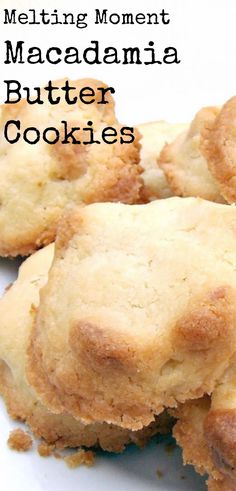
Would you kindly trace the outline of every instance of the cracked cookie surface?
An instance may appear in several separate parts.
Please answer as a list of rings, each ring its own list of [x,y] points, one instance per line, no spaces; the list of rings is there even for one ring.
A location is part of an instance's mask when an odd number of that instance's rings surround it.
[[[75,447],[83,445],[88,447],[99,446],[106,450],[118,452],[122,451],[128,443],[133,442],[140,446],[144,445],[151,436],[158,432],[166,432],[170,427],[170,419],[164,414],[148,427],[140,431],[134,432],[104,423],[96,423],[86,426],[80,421],[75,419],[65,412],[58,414],[53,414],[46,406],[41,403],[37,394],[30,385],[25,373],[26,363],[26,354],[29,338],[39,301],[39,290],[46,282],[49,269],[53,260],[54,246],[51,244],[33,255],[24,262],[20,268],[18,279],[14,283],[0,300],[0,314],[1,318],[0,331],[0,393],[3,397],[11,417],[26,422],[33,432],[35,436],[43,438],[50,445],[54,445],[58,448]],[[20,434],[20,438],[13,439],[22,447],[22,439]]]
[[[190,398],[196,398],[211,391],[227,366],[235,348],[236,282],[235,261],[236,213],[235,208],[193,198],[172,198],[153,202],[146,205],[94,204],[72,211],[61,223],[56,243],[56,253],[47,284],[41,291],[41,299],[29,351],[28,377],[43,401],[55,412],[65,410],[88,423],[94,420],[105,421],[135,430],[150,423],[163,406],[173,406]]]

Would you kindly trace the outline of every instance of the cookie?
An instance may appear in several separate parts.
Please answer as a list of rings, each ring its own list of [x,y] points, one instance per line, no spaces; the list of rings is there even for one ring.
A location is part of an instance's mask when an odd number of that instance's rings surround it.
[[[236,208],[193,198],[183,199],[175,197],[142,205],[127,205],[116,203],[93,204],[71,211],[61,224],[56,241],[56,253],[47,284],[41,291],[40,304],[28,352],[29,360],[27,371],[30,382],[53,412],[66,411],[85,422],[104,421],[135,430],[148,425],[164,406],[171,407],[190,398],[196,398],[213,390],[215,384],[226,368],[235,349],[236,289],[236,248]]]
[[[2,137],[0,147],[1,176],[0,189],[0,256],[28,255],[40,247],[54,241],[58,221],[66,206],[101,201],[123,201],[129,203],[140,202],[144,183],[140,177],[139,154],[140,150],[139,137],[136,132],[136,139],[130,144],[121,144],[119,140],[113,144],[102,143],[90,145],[58,143],[51,145],[40,140],[36,145],[30,145],[21,139],[18,143],[10,144]],[[2,106],[1,127],[2,132],[6,122],[11,119],[18,120],[26,127],[36,126],[40,131],[45,127],[60,126],[62,121],[66,121],[69,128],[87,126],[87,122],[91,119],[95,132],[95,141],[105,126],[113,126],[119,133],[120,127],[116,119],[114,109],[114,102],[111,95],[107,96],[110,103],[103,105],[95,103],[87,105],[79,101],[74,106],[62,102],[58,105],[50,105],[47,99],[48,95],[45,90],[41,90],[44,104],[30,105],[24,100],[14,105]],[[85,86],[90,86],[96,91],[97,86],[107,87],[101,81],[82,79],[71,83],[79,90]],[[63,95],[62,90],[57,90],[57,96]],[[57,81],[55,86],[62,85],[63,81]],[[10,133],[16,133],[15,129],[11,128]]]
[[[212,456],[206,436],[205,426],[211,405],[210,397],[205,397],[195,401],[190,401],[180,406],[170,414],[178,420],[173,430],[173,434],[177,442],[181,447],[183,451],[183,459],[185,464],[191,464],[199,474],[203,475],[208,474],[208,478],[207,482],[209,491],[235,491],[236,487],[235,481],[228,473],[222,472],[219,468],[218,464]],[[214,428],[217,432],[217,427]]]
[[[137,128],[142,137],[141,144],[140,164],[144,170],[142,177],[144,181],[146,195],[148,201],[170,197],[172,193],[163,171],[158,164],[158,159],[163,146],[167,143],[171,142],[181,133],[187,128],[187,124],[173,124],[163,121],[155,121],[157,122],[146,123],[138,125]]]
[[[111,425],[95,423],[91,425],[84,426],[80,421],[65,413],[54,415],[40,401],[36,393],[28,382],[25,371],[27,346],[39,301],[39,289],[46,283],[48,271],[51,265],[54,249],[54,245],[50,245],[28,258],[21,266],[18,278],[0,301],[0,314],[1,318],[0,331],[0,392],[6,403],[10,416],[26,422],[37,437],[41,437],[49,444],[54,444],[57,448],[74,447],[82,445],[89,447],[99,445],[105,450],[118,452],[123,450],[128,443],[132,442],[142,445],[154,434],[160,431],[165,432],[170,428],[170,419],[164,414],[155,422],[141,431],[133,432]]]
[[[211,407],[205,419],[204,426],[205,436],[212,459],[217,468],[227,477],[234,481],[236,489],[236,460],[235,456],[236,452],[236,356],[234,356],[228,369],[213,392],[211,400]]]
[[[174,434],[179,444],[183,447],[184,459],[187,463],[192,463],[200,474],[208,473],[212,480],[212,482],[209,486],[210,491],[216,489],[236,490],[236,461],[235,457],[236,449],[236,358],[235,354],[232,358],[229,366],[217,384],[210,398],[204,398],[199,400],[186,403],[170,414],[179,419],[174,429]],[[222,481],[226,483],[224,488]]]
[[[172,143],[165,145],[160,155],[159,164],[163,170],[167,179],[169,185],[173,194],[179,196],[187,196],[200,197],[211,201],[220,202],[224,202],[217,182],[212,175],[208,168],[207,162],[201,150],[201,134],[206,125],[209,125],[212,120],[213,122],[220,109],[214,107],[208,107],[200,110],[195,117],[188,130],[181,133]]]
[[[209,125],[207,125],[203,133],[202,152],[207,160],[208,166],[213,176],[216,181],[222,195],[228,203],[236,203],[236,152],[235,148],[236,140],[236,97],[233,97],[224,105],[215,120],[212,120]]]

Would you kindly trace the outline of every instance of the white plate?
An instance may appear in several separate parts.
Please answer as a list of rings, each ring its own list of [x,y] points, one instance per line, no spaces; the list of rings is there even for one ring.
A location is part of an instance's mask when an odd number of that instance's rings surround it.
[[[22,454],[9,450],[6,443],[10,430],[20,425],[11,421],[7,415],[3,402],[0,401],[0,489],[4,491],[84,491],[111,491],[200,491],[204,491],[206,487],[203,479],[194,472],[190,466],[183,467],[180,448],[175,447],[171,453],[167,451],[169,445],[172,441],[171,436],[155,438],[145,449],[141,450],[132,445],[121,455],[109,454],[101,451],[97,453],[96,461],[94,468],[81,467],[70,471],[63,462],[52,457],[46,459],[39,457],[35,448],[29,452]],[[0,296],[3,292],[5,287],[16,278],[19,261],[0,260]],[[158,477],[159,473],[163,477]]]

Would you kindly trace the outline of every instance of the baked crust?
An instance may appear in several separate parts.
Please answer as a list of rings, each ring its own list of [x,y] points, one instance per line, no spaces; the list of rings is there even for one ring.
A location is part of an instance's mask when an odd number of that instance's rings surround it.
[[[172,411],[171,414],[178,419],[173,431],[175,437],[183,449],[183,454],[185,463],[191,463],[201,475],[207,472],[209,476],[208,487],[211,491],[225,490],[230,491],[236,489],[236,462],[235,458],[236,442],[236,357],[234,355],[227,370],[225,372],[216,386],[210,398],[205,398],[195,401],[189,402],[181,406],[176,410]]]
[[[0,301],[0,392],[4,399],[9,413],[12,418],[26,422],[36,436],[44,439],[48,445],[58,448],[85,446],[101,446],[104,450],[119,452],[131,441],[142,447],[151,436],[160,431],[164,433],[170,428],[171,422],[169,417],[165,414],[161,415],[154,423],[140,431],[134,432],[104,423],[96,423],[86,426],[80,421],[65,413],[53,414],[40,402],[36,393],[29,384],[25,375],[26,351],[39,300],[39,289],[46,283],[48,271],[52,262],[54,250],[54,246],[50,245],[36,253],[25,261],[21,266],[18,278]],[[14,448],[23,449],[29,440],[25,438],[25,434],[17,432],[13,442]],[[41,454],[46,453],[43,447]]]
[[[214,479],[223,479],[221,474],[214,465],[205,437],[204,426],[205,419],[210,409],[211,402],[209,397],[207,396],[198,400],[189,401],[184,404],[180,405],[175,409],[170,411],[170,414],[178,420],[173,429],[173,435],[183,451],[183,458],[184,464],[189,464],[193,465],[198,473],[202,475],[207,473]]]
[[[202,109],[197,113],[188,130],[181,133],[172,143],[165,145],[160,155],[159,164],[166,176],[169,185],[174,195],[185,197],[187,196],[200,197],[211,201],[220,202],[225,202],[220,193],[218,185],[216,181],[212,176],[208,169],[207,162],[203,155],[201,148],[201,134],[204,128],[214,121],[219,111],[218,107],[207,107]]]
[[[66,217],[59,231],[56,246],[56,255],[47,285],[41,290],[41,300],[29,347],[27,375],[43,401],[55,412],[64,410],[87,423],[94,421],[104,421],[135,430],[147,425],[166,406],[173,406],[188,399],[200,397],[205,393],[210,393],[226,368],[235,349],[235,307],[236,281],[234,265],[235,261],[235,223],[236,213],[234,208],[192,198],[171,198],[142,205],[102,204],[90,205],[74,211],[69,218],[68,233]]]
[[[236,153],[235,149],[236,133],[236,96],[235,96],[225,103],[215,121],[211,121],[206,127],[202,135],[201,149],[204,155],[207,160],[209,169],[217,182],[221,193],[228,203],[236,203]]]
[[[236,447],[236,409],[227,409],[225,410],[211,410],[206,418],[204,427],[205,429],[206,439],[211,452],[212,458],[217,468],[224,474],[235,479],[235,488],[236,486],[236,457],[235,453]]]
[[[183,451],[183,458],[184,464],[189,464],[193,465],[196,471],[201,475],[208,474],[209,477],[207,481],[208,489],[210,491],[235,491],[236,487],[235,481],[221,472],[215,462],[209,449],[205,431],[205,423],[209,413],[211,405],[211,401],[209,397],[205,397],[195,401],[191,401],[179,406],[177,409],[171,411],[170,414],[176,418],[177,418],[177,422],[173,430],[173,434],[177,442],[181,447]]]
[[[232,359],[229,367],[224,374],[219,384],[218,384],[213,392],[212,397],[211,408],[205,420],[204,428],[206,440],[213,460],[216,467],[227,477],[234,481],[236,488],[236,461],[235,457],[236,445],[236,358],[235,355]]]

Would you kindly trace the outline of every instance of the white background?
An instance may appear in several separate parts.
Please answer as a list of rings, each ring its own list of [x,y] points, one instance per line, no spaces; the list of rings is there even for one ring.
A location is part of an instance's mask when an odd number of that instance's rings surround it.
[[[221,104],[235,93],[235,75],[236,57],[235,44],[236,0],[148,0],[144,2],[119,0],[119,2],[92,0],[86,2],[55,0],[46,1],[8,0],[0,0],[1,13],[0,26],[0,57],[1,79],[17,79],[24,85],[34,86],[61,77],[79,78],[88,76],[100,79],[115,87],[118,114],[122,123],[135,123],[160,119],[166,119],[172,121],[186,121],[192,118],[195,112],[204,105]],[[99,39],[102,47],[109,46],[123,47],[128,46],[147,46],[148,41],[153,40],[160,49],[160,56],[166,46],[176,46],[182,62],[178,65],[96,65],[90,66],[83,63],[79,65],[66,65],[62,63],[58,65],[4,65],[5,49],[4,39],[24,40],[27,46],[40,46],[43,50],[52,45],[61,47],[74,46],[85,48],[94,39]],[[44,9],[51,11],[55,8],[64,12],[88,12],[89,26],[85,29],[79,29],[74,26],[44,26],[14,25],[2,26],[3,17],[2,12],[3,7],[18,9],[23,12],[29,8]],[[93,23],[95,8],[107,8],[109,12],[160,12],[163,7],[170,13],[170,21],[169,25],[97,26]],[[0,81],[0,99],[2,103],[5,99],[5,85]]]
[[[170,121],[189,121],[201,106],[221,104],[228,98],[235,94],[236,45],[235,41],[236,11],[236,0],[198,0],[126,1],[122,0],[118,2],[93,0],[86,2],[54,0],[43,1],[11,0],[0,0],[0,102],[4,102],[6,94],[3,79],[18,79],[23,85],[36,86],[61,77],[79,78],[90,77],[101,79],[116,89],[117,112],[121,122],[129,124],[160,119],[166,119]],[[63,463],[52,459],[46,461],[38,457],[35,451],[22,456],[7,450],[6,439],[13,424],[8,418],[2,404],[0,411],[0,477],[0,487],[2,491],[57,491],[86,489],[90,491],[96,489],[106,491],[114,490],[139,491],[172,491],[176,490],[201,491],[205,488],[200,477],[181,467],[180,452],[175,451],[172,457],[168,457],[165,451],[165,444],[158,446],[154,444],[143,452],[133,449],[118,457],[105,455],[99,457],[96,466],[93,470],[82,469],[71,471],[67,470]],[[164,48],[168,46],[176,46],[181,61],[179,65],[128,66],[110,65],[89,66],[85,64],[75,65],[8,65],[3,64],[5,48],[4,43],[5,39],[24,40],[28,46],[40,46],[44,52],[50,46],[76,46],[83,49],[94,39],[98,39],[103,47],[108,46],[124,47],[131,46],[145,46],[152,39],[160,49],[160,57]],[[44,8],[51,11],[55,8],[64,12],[89,12],[89,27],[80,30],[74,26],[31,26],[25,25],[3,26],[3,8],[15,8],[23,12],[30,8]],[[130,26],[93,26],[94,8],[106,8],[111,12],[159,12],[164,7],[170,14],[170,24],[153,26],[142,25]],[[0,260],[0,291],[16,275],[17,263]],[[164,472],[163,480],[158,480],[156,474],[157,467]]]

